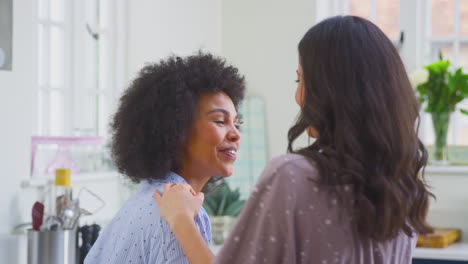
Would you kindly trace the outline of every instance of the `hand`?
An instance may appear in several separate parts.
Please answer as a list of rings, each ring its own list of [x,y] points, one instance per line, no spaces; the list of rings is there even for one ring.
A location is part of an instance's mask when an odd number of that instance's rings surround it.
[[[162,218],[167,221],[171,228],[172,229],[177,221],[182,218],[187,219],[193,220],[198,213],[203,203],[204,198],[204,194],[201,192],[197,193],[192,189],[190,185],[186,184],[164,184],[164,193],[162,196],[158,190],[155,190],[154,197],[159,207]]]

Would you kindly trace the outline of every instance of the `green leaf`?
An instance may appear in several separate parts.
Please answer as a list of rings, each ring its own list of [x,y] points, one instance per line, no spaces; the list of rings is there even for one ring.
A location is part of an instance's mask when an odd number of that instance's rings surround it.
[[[238,200],[240,196],[239,188],[238,188],[233,191],[228,193],[227,198],[227,203],[228,205]]]
[[[450,62],[445,60],[440,60],[432,64],[425,66],[424,68],[428,70],[431,76],[432,75],[444,75],[447,71],[448,67],[450,66]]]
[[[216,187],[212,191],[208,192],[205,198],[204,206],[207,211],[209,215],[217,216],[228,215],[234,216],[238,215],[242,207],[246,200],[240,200],[240,189],[238,188],[232,190],[227,182],[223,179],[213,183]]]
[[[460,109],[460,112],[466,115],[468,115],[468,110],[462,109]]]
[[[230,205],[225,211],[225,215],[234,216],[238,216],[245,203],[245,200],[238,200]]]
[[[453,71],[450,68],[450,61],[442,59],[424,67],[430,73],[426,83],[421,84],[416,87],[417,97],[420,104],[425,104],[424,111],[431,113],[451,113],[455,111],[457,104],[467,98],[468,98],[468,75],[463,72],[462,68],[458,68]]]
[[[218,206],[217,201],[214,197],[207,195],[204,202],[204,206],[209,207],[213,213],[210,215],[214,215],[217,210]]]
[[[227,197],[226,193],[224,193],[224,196],[223,194],[222,199],[220,203],[216,213],[218,215],[224,215],[224,211],[226,203]]]
[[[204,203],[203,206],[206,211],[208,215],[215,215],[215,212],[213,208],[211,207],[206,203]]]

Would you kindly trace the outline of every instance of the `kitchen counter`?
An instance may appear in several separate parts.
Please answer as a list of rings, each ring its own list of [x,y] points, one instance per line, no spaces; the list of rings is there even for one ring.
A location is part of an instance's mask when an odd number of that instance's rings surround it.
[[[432,248],[416,248],[413,254],[413,258],[418,259],[444,260],[459,261],[464,261],[468,262],[468,243],[456,243],[448,247],[440,249]]]

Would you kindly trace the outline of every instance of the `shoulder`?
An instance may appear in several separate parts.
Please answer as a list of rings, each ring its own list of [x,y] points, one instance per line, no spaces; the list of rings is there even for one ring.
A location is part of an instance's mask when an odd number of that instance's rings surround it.
[[[268,163],[258,181],[252,193],[254,197],[259,197],[265,195],[290,194],[296,196],[302,196],[307,194],[312,189],[318,189],[318,171],[316,168],[315,163],[304,156],[297,154],[284,154],[274,158]]]
[[[137,260],[140,255],[146,259],[153,259],[157,258],[165,243],[169,243],[171,236],[171,231],[166,222],[162,220],[159,209],[152,195],[154,191],[159,185],[155,184],[142,183],[137,190],[124,204],[115,216],[106,226],[101,233],[92,249],[92,253],[89,258],[98,260],[103,257],[110,258],[112,263],[122,263],[135,258]],[[120,259],[115,256],[116,252],[127,252],[124,258],[119,255]],[[142,255],[141,252],[147,252]]]
[[[160,215],[159,207],[153,198],[154,191],[158,188],[160,184],[144,182],[142,182],[136,192],[127,200],[113,219],[111,223],[120,228],[124,228],[125,232],[129,231],[137,235],[142,235],[156,233],[160,232],[160,226],[159,224],[162,219]]]
[[[267,165],[262,176],[264,178],[279,178],[276,180],[284,181],[291,177],[308,179],[314,181],[318,179],[318,171],[314,162],[306,157],[302,155],[298,154],[288,153],[276,157],[271,160]]]

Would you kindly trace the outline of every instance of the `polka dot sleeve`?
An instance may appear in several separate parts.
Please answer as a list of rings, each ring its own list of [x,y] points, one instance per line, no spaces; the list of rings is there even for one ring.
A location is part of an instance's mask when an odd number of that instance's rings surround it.
[[[215,263],[297,263],[294,249],[294,216],[296,196],[291,184],[287,166],[287,160],[277,160],[283,158],[288,159],[288,157],[280,157],[271,161],[264,171],[243,210],[234,229],[220,251],[216,258]]]

